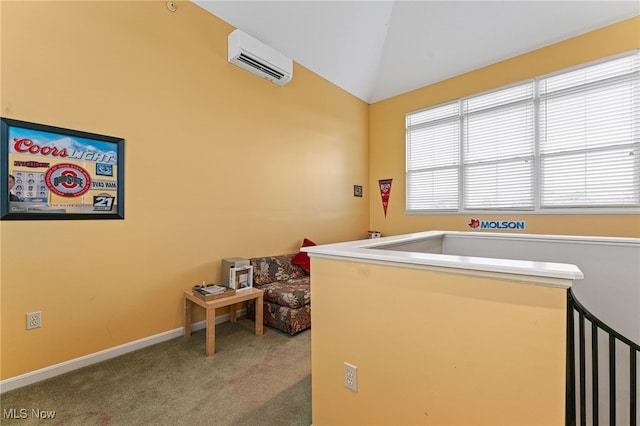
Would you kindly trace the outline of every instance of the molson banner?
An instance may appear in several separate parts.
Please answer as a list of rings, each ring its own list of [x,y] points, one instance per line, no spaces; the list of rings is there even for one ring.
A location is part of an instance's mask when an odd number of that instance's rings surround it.
[[[469,228],[476,230],[524,230],[526,227],[526,221],[502,220],[483,220],[476,218],[470,218],[468,224]]]
[[[96,218],[107,215],[122,216],[123,210],[119,208],[123,201],[121,161],[123,140],[111,137],[11,120],[3,119],[2,138],[8,153],[8,162],[9,210],[4,211],[5,203],[3,199],[3,211],[10,220],[12,215],[32,215],[45,213],[59,215],[82,215],[78,218]]]

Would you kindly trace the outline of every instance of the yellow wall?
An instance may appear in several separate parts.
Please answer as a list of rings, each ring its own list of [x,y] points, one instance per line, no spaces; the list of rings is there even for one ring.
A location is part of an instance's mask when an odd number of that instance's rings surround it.
[[[0,114],[5,117],[125,138],[125,220],[97,221],[0,221],[1,303],[1,379],[5,379],[183,326],[181,293],[198,282],[217,280],[221,258],[266,255],[297,251],[304,237],[323,243],[364,238],[368,227],[368,197],[353,198],[353,184],[366,184],[368,177],[368,105],[295,63],[292,83],[281,88],[227,63],[227,35],[234,28],[190,2],[179,2],[176,13],[169,12],[164,2],[17,2],[1,1],[1,57]],[[25,313],[42,310],[42,329],[25,331]]]
[[[318,258],[313,258],[312,295],[312,400],[314,425],[564,425],[566,289],[442,273]],[[358,367],[358,391],[354,392],[343,385],[343,362],[347,362]]]
[[[221,257],[246,257],[296,251],[304,236],[321,243],[363,238],[367,229],[379,229],[386,235],[433,229],[466,230],[467,216],[404,216],[404,113],[416,109],[616,53],[640,47],[639,18],[369,106],[295,63],[293,82],[280,88],[226,63],[226,36],[233,28],[192,3],[179,1],[177,13],[169,12],[163,0],[132,2],[0,1],[0,115],[11,118],[125,138],[125,221],[0,221],[0,378],[5,379],[182,326],[180,293],[198,281],[216,281]],[[542,233],[640,236],[639,216],[517,216],[527,221],[527,232]],[[394,178],[387,219],[383,214],[376,180]],[[43,328],[25,331],[25,312],[42,311]],[[365,184],[364,198],[352,197],[353,184]]]
[[[517,82],[620,53],[640,48],[640,16],[572,39],[401,95],[376,103],[370,107],[369,133],[370,171],[369,186],[372,190],[370,217],[371,228],[381,232],[383,236],[430,230],[445,230],[468,231],[469,215],[429,215],[411,216],[405,214],[405,113]],[[500,218],[526,221],[527,233],[640,237],[640,215],[534,215],[514,214],[502,216],[498,215],[487,215],[473,216],[481,219]],[[377,186],[378,179],[394,179],[386,219]]]

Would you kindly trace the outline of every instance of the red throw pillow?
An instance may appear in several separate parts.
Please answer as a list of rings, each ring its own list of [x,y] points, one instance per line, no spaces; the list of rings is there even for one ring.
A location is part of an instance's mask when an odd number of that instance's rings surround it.
[[[310,259],[307,253],[301,251],[295,255],[292,260],[292,263],[301,267],[310,274]],[[312,241],[306,238],[303,241],[302,247],[314,246],[317,244]]]

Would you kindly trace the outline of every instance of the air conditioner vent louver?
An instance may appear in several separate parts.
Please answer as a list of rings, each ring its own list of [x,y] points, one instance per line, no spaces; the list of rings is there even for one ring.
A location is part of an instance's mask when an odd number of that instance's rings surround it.
[[[293,61],[265,44],[236,28],[228,37],[228,61],[233,64],[241,68],[268,80],[280,86],[284,86],[291,80],[293,72]]]
[[[237,59],[242,62],[263,72],[266,73],[279,80],[283,78],[285,74],[265,65],[265,64],[255,60],[249,56],[242,52]]]

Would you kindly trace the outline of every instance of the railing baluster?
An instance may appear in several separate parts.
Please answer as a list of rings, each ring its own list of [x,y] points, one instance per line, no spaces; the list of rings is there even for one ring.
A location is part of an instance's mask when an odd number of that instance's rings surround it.
[[[565,400],[565,426],[575,426],[576,422],[575,395],[575,342],[574,313],[575,307],[570,289],[567,292],[567,318],[566,316],[567,327],[566,369]]]
[[[580,426],[586,426],[586,387],[585,348],[585,336],[584,315],[582,311],[579,314],[579,377],[580,381],[579,386],[580,410]]]
[[[593,426],[598,426],[599,422],[599,397],[598,384],[599,380],[598,375],[598,335],[597,337],[598,330],[597,326],[592,320],[591,325],[592,337],[591,341],[592,369],[592,422]]]
[[[610,425],[615,425],[616,417],[616,383],[615,346],[615,337],[609,333],[609,378],[610,414]]]
[[[636,351],[632,348],[630,348],[630,413],[630,426],[637,426],[637,378]]]

